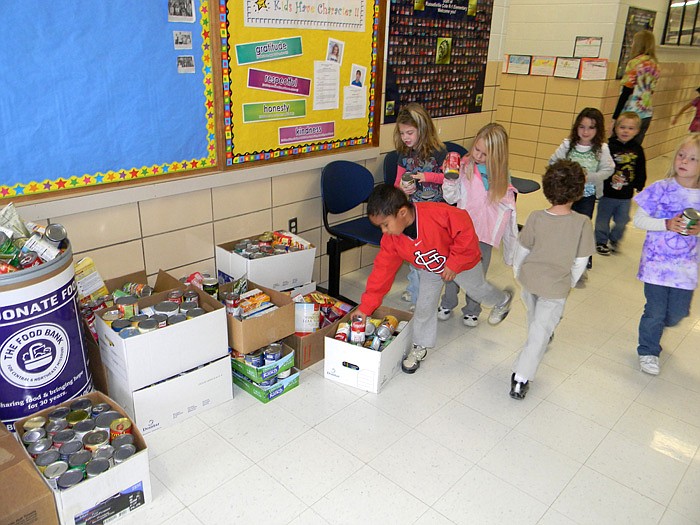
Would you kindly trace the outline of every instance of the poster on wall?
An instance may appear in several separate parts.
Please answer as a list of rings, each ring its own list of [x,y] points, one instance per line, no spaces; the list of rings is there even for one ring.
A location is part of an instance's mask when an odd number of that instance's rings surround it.
[[[374,108],[377,56],[379,0],[335,0],[253,1],[219,0],[220,29],[227,32],[228,38],[222,42],[222,69],[224,104],[224,126],[226,138],[226,165],[230,166],[372,143],[374,124]]]
[[[582,57],[593,58],[599,58],[602,44],[602,37],[595,37],[577,36],[575,40],[574,51],[574,57],[584,58]]]
[[[552,56],[533,56],[531,65],[530,70],[530,75],[548,76],[552,76],[554,73],[556,62],[556,57]]]
[[[532,57],[528,55],[508,55],[508,64],[507,73],[511,74],[528,75],[530,72],[530,68]]]
[[[625,26],[625,32],[622,44],[616,75],[616,79],[621,79],[624,73],[628,61],[635,57],[630,56],[631,52],[632,40],[636,32],[643,30],[653,30],[656,15],[656,11],[642,9],[633,7],[629,7],[628,13]]]
[[[555,77],[575,79],[578,78],[580,67],[581,59],[579,58],[557,57],[554,73]]]
[[[481,111],[493,5],[493,0],[392,0],[390,4],[386,65],[386,88],[384,110],[384,123],[394,122],[401,106],[411,102],[421,102],[432,117],[443,117]]]

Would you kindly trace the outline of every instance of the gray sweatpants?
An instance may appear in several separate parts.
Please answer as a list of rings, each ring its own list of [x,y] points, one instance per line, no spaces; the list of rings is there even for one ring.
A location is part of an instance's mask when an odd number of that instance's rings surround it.
[[[441,290],[444,283],[440,275],[423,270],[418,270],[420,282],[418,298],[414,314],[413,339],[414,344],[431,348],[435,346],[437,335],[437,320],[436,312]],[[488,307],[492,307],[505,301],[506,294],[485,280],[483,268],[481,262],[471,269],[457,274],[454,280],[469,296]]]
[[[528,333],[526,342],[522,347],[512,366],[512,371],[519,376],[528,380],[534,379],[539,365],[543,357],[552,334],[559,323],[565,306],[566,299],[551,299],[540,297],[522,289],[521,297],[527,309]]]
[[[452,310],[457,307],[459,300],[458,296],[460,289],[458,285],[453,281],[445,283],[445,289],[440,306],[446,309]],[[479,302],[475,300],[466,292],[466,304],[462,309],[463,316],[468,315],[478,316],[481,312],[481,306]],[[485,275],[488,270],[492,252],[492,246],[483,242],[479,242],[482,257],[481,262],[483,269]]]

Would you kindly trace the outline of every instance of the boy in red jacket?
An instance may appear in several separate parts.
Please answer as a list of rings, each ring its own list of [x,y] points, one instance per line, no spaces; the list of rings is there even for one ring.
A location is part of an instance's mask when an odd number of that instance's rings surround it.
[[[359,306],[359,313],[364,317],[372,314],[392,286],[395,276],[403,261],[407,261],[419,270],[420,285],[414,318],[413,347],[402,363],[402,370],[407,373],[415,372],[426,355],[428,347],[434,347],[437,336],[437,318],[435,314],[443,282],[455,281],[468,295],[484,305],[493,307],[488,320],[493,325],[500,323],[509,313],[513,295],[510,290],[499,290],[485,280],[477,238],[471,219],[466,211],[443,203],[425,202],[411,203],[400,189],[381,184],[375,188],[368,201],[367,212],[371,222],[382,229],[383,235],[380,247]]]

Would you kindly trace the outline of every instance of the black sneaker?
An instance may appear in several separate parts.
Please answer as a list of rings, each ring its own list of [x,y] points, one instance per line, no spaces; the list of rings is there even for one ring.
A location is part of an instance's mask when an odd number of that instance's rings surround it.
[[[588,269],[592,269],[592,257],[589,257],[586,268]]]
[[[513,373],[511,377],[511,383],[510,396],[511,398],[520,400],[524,399],[527,392],[529,388],[529,381],[524,382],[519,382],[515,380],[515,374]]]
[[[609,244],[609,248],[612,253],[617,253],[619,250],[619,244],[618,242],[610,241]]]
[[[596,250],[598,254],[605,256],[609,256],[611,252],[610,248],[605,244],[597,244],[596,246]]]

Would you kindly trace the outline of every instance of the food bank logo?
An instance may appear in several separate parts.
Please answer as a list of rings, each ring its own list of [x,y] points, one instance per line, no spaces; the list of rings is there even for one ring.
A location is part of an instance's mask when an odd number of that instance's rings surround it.
[[[10,383],[21,388],[38,388],[50,383],[59,376],[66,366],[68,359],[68,335],[62,327],[51,323],[42,323],[24,329],[10,336],[0,348],[0,373]]]

